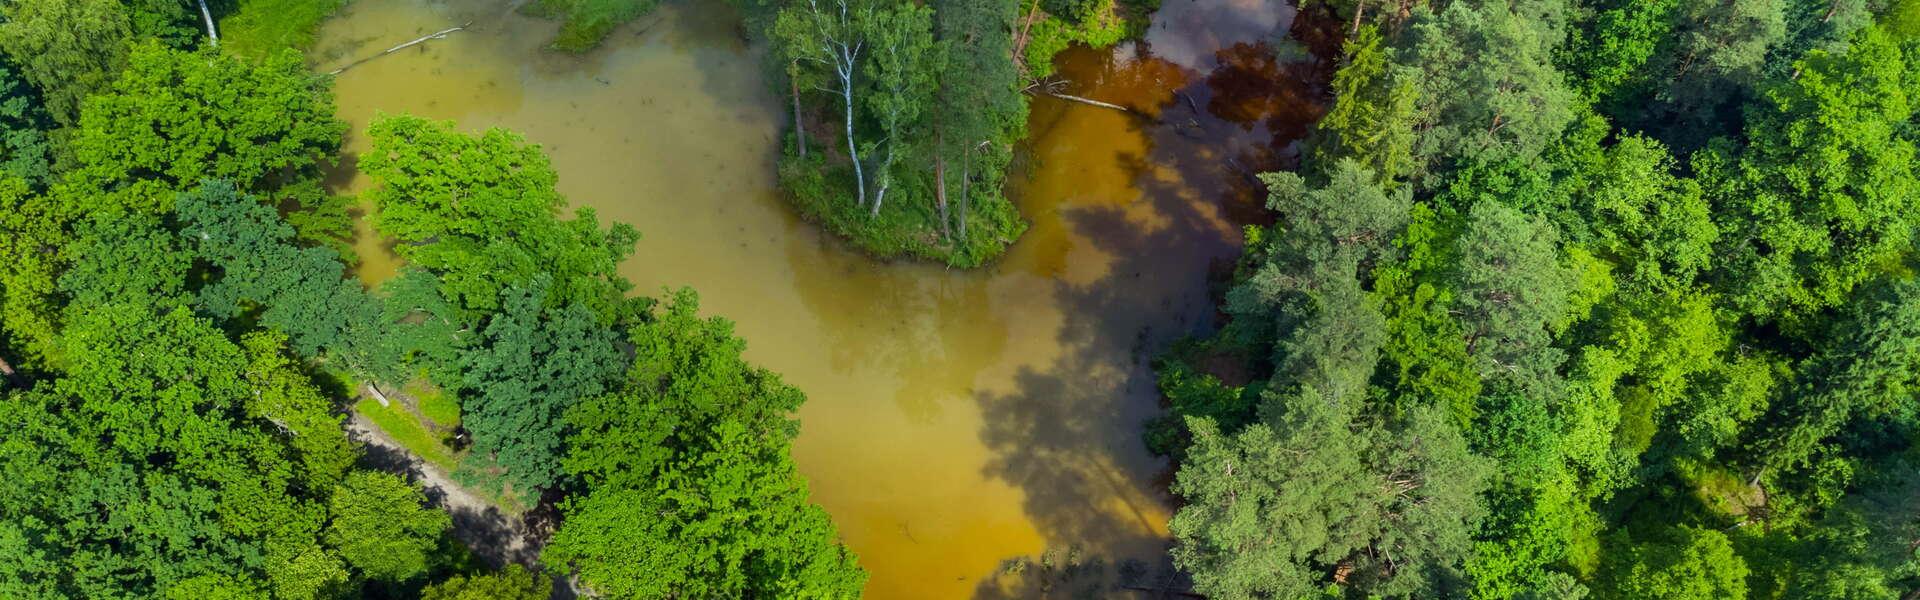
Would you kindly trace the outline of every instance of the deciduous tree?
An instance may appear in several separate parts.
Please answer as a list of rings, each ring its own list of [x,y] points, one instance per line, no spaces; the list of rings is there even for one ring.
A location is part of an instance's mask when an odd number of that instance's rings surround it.
[[[308,172],[337,151],[346,126],[334,116],[328,80],[307,71],[298,53],[289,50],[255,63],[227,54],[172,51],[154,43],[137,44],[118,80],[89,101],[71,145],[79,165],[72,178],[93,188],[107,190],[145,180],[172,190],[188,190],[208,178],[227,179],[243,190],[262,191],[271,178]]]
[[[837,539],[825,511],[807,501],[806,486],[787,454],[795,428],[789,414],[805,398],[773,374],[748,364],[739,355],[743,345],[725,321],[700,319],[691,292],[682,292],[630,333],[635,353],[632,369],[623,388],[581,403],[568,411],[567,420],[574,430],[565,467],[587,490],[563,503],[564,523],[544,552],[543,561],[561,572],[572,572],[597,592],[611,598],[700,597],[782,597],[835,598],[857,596],[867,576]]]
[[[0,25],[0,47],[19,65],[24,76],[45,94],[48,110],[62,125],[79,122],[81,103],[89,95],[107,90],[127,61],[127,45],[130,40],[130,24],[125,8],[119,0],[23,0],[7,4],[4,10],[5,23]]]
[[[328,507],[329,522],[324,537],[329,546],[338,550],[342,558],[370,578],[387,581],[403,581],[423,574],[428,567],[428,555],[437,545],[440,537],[450,526],[450,519],[444,512],[425,506],[426,497],[405,480],[387,473],[361,471],[350,474],[332,492]]]

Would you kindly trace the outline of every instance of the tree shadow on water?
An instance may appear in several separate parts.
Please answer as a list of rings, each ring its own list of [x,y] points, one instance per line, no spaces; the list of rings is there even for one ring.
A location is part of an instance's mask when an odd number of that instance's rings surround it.
[[[1089,284],[1056,281],[1054,293],[1064,309],[1060,355],[1050,366],[1022,369],[1011,392],[978,397],[986,426],[981,439],[993,454],[987,474],[1022,489],[1026,514],[1050,549],[1038,557],[1012,557],[977,586],[975,598],[1114,597],[1133,589],[1138,597],[1155,597],[1151,590],[1183,590],[1166,557],[1165,521],[1173,503],[1165,488],[1166,461],[1149,455],[1140,438],[1143,422],[1159,412],[1159,397],[1150,363],[1170,342],[1211,329],[1213,310],[1207,281],[1238,253],[1237,226],[1223,216],[1221,194],[1235,193],[1225,151],[1167,126],[1146,123],[1141,133],[1151,140],[1147,156],[1121,156],[1140,196],[1127,206],[1066,208],[1064,218],[1078,235],[1111,261],[1105,274]]]
[[[1189,598],[1190,583],[1170,565],[1165,525],[1176,504],[1168,489],[1171,466],[1148,453],[1141,438],[1142,423],[1162,412],[1151,361],[1170,344],[1184,337],[1208,333],[1215,326],[1218,291],[1240,255],[1241,226],[1271,222],[1256,173],[1294,167],[1300,142],[1322,113],[1329,60],[1277,61],[1267,44],[1236,44],[1218,51],[1212,72],[1188,77],[1152,112],[1158,119],[1138,119],[1130,126],[1146,139],[1144,154],[1122,154],[1118,159],[1138,195],[1128,203],[1063,207],[1063,217],[1076,236],[1110,259],[1105,274],[1089,284],[1055,280],[1053,292],[1066,313],[1059,334],[1061,353],[1050,365],[1022,369],[1010,392],[979,395],[985,426],[980,437],[993,455],[987,474],[1022,490],[1025,513],[1048,548],[1041,556],[1010,557],[976,586],[975,598]],[[1315,21],[1291,22],[1296,35],[1319,30]],[[1316,53],[1333,44],[1302,34]],[[1139,59],[1108,64],[1144,65]]]

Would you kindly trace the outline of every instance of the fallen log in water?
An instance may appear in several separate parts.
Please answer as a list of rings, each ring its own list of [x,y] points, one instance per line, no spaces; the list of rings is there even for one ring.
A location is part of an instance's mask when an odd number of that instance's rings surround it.
[[[1129,108],[1124,106],[1076,96],[1049,91],[1044,93],[1050,96],[1061,99],[1099,107],[1112,109],[1131,114],[1139,114]]]
[[[329,75],[337,75],[347,70],[383,56],[389,55],[410,47],[432,40],[445,38],[449,34],[464,30],[473,23],[469,22],[458,26],[436,32],[390,48],[380,53],[360,59],[352,63],[329,72]]]

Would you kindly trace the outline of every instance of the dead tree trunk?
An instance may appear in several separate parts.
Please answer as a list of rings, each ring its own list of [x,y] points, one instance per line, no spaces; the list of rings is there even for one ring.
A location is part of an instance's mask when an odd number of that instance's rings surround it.
[[[1839,0],[1835,0],[1830,2],[1828,10],[1824,13],[1820,23],[1825,24],[1831,21],[1840,6]],[[1790,76],[1790,80],[1797,80],[1801,73],[1801,68],[1797,66]],[[1914,594],[1920,594],[1920,590],[1916,590]],[[1909,596],[1909,600],[1912,600],[1912,596]]]
[[[942,237],[951,241],[950,219],[946,191],[946,179],[943,147],[943,138],[936,121],[935,159],[934,170],[936,182],[936,201],[941,223]]]
[[[1086,98],[1067,94],[1051,92],[1046,92],[1050,96],[1061,99],[1093,106],[1111,109],[1127,113],[1135,113],[1132,109],[1119,105]]]
[[[797,78],[798,69],[796,61],[790,65],[790,71],[789,76],[791,87],[793,110],[793,124],[797,138],[798,155],[803,161],[807,156],[806,131],[802,120],[800,91]]]
[[[865,43],[849,9],[849,0],[839,0],[836,15],[831,7],[823,10],[818,0],[806,0],[806,6],[813,16],[813,26],[819,29],[820,41],[816,52],[804,52],[796,59],[814,62],[833,72],[832,83],[823,80],[814,85],[819,91],[839,96],[843,103],[845,136],[849,159],[854,171],[857,194],[857,207],[866,207],[866,181],[855,133],[854,82]]]
[[[824,40],[825,49],[830,57],[833,69],[839,83],[839,91],[844,104],[845,133],[850,159],[855,174],[858,206],[864,207],[866,203],[866,181],[855,135],[853,86],[860,54],[864,46],[864,42],[853,38],[859,34],[855,31],[847,0],[842,0],[839,4],[838,27],[835,31],[840,37],[829,36]],[[817,14],[820,8],[810,0],[810,6]]]
[[[1019,36],[1015,41],[1012,55],[1015,62],[1022,74],[1027,73],[1027,66],[1024,62],[1024,50],[1028,42],[1028,38],[1032,24],[1037,19],[1040,6],[1039,0],[1034,0],[1025,18],[1025,22]]]
[[[967,218],[970,196],[970,159],[975,147],[968,144],[963,151],[962,182],[962,188],[959,200],[959,206],[957,222],[959,239],[964,241],[967,237]]]

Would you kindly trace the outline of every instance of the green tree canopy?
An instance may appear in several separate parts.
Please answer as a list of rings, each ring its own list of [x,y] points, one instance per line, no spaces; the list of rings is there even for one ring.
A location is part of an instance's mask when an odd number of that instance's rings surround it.
[[[328,79],[307,72],[297,51],[280,52],[256,64],[227,54],[176,51],[150,42],[136,46],[123,73],[108,91],[89,99],[71,145],[79,166],[72,176],[79,182],[105,191],[143,180],[174,190],[187,190],[210,178],[230,180],[243,190],[259,190],[272,178],[305,173],[336,153],[346,126],[334,116]]]
[[[328,524],[323,537],[329,546],[338,550],[343,560],[359,569],[369,578],[391,581],[403,581],[423,574],[428,566],[428,554],[439,544],[439,538],[451,525],[446,513],[427,507],[424,494],[399,477],[384,473],[362,471],[350,474],[333,490],[328,506]]]
[[[563,414],[571,405],[604,392],[622,371],[622,355],[615,332],[597,323],[593,314],[579,304],[547,309],[542,306],[549,280],[543,274],[526,287],[515,286],[504,291],[500,311],[489,318],[470,348],[462,352],[462,423],[474,436],[474,452],[506,470],[509,478],[521,492],[553,486],[561,474]]]
[[[422,591],[421,600],[544,600],[550,597],[552,583],[549,577],[528,570],[517,564],[512,564],[499,571],[472,575],[456,575],[428,587]]]
[[[21,179],[36,188],[46,185],[53,177],[51,146],[47,133],[52,127],[51,117],[46,111],[37,92],[26,84],[15,68],[0,65],[0,173]]]
[[[82,101],[91,94],[106,91],[116,76],[127,63],[127,45],[130,39],[130,24],[126,9],[119,0],[21,0],[4,6],[5,23],[0,25],[0,48],[19,65],[25,78],[45,94],[47,109],[62,125],[79,122]]]
[[[1608,578],[1615,586],[1600,598],[1661,598],[1677,600],[1702,600],[1746,597],[1748,569],[1725,535],[1713,530],[1681,527],[1666,533],[1668,538],[1636,546],[1617,559],[1619,572]]]
[[[178,197],[174,211],[183,222],[182,233],[194,246],[196,256],[218,269],[218,276],[201,288],[196,301],[203,310],[218,318],[233,318],[257,306],[261,323],[287,334],[298,352],[311,357],[326,349],[364,369],[372,365],[371,346],[378,345],[380,305],[345,273],[345,267],[330,248],[302,248],[294,244],[295,231],[272,208],[240,192],[231,183],[212,181]]]
[[[1410,41],[1402,59],[1418,69],[1418,127],[1426,130],[1414,141],[1414,154],[1431,169],[1462,163],[1490,162],[1514,156],[1529,161],[1559,137],[1573,116],[1574,95],[1552,63],[1552,51],[1563,39],[1567,15],[1564,3],[1552,0],[1507,1],[1471,0],[1448,3],[1438,11],[1414,16],[1408,35]]]
[[[1467,453],[1466,444],[1438,410],[1418,410],[1409,421],[1391,429],[1358,430],[1318,399],[1303,397],[1293,402],[1290,420],[1277,431],[1262,423],[1230,436],[1221,434],[1208,419],[1190,421],[1195,440],[1172,488],[1188,502],[1168,525],[1177,540],[1172,554],[1177,565],[1194,573],[1196,591],[1217,598],[1309,597],[1329,583],[1328,574],[1336,570],[1357,592],[1387,597],[1428,597],[1438,593],[1439,576],[1454,571],[1468,547],[1471,530],[1483,510],[1477,496],[1490,472],[1485,460]]]
[[[1747,127],[1747,147],[1736,150],[1721,144],[1695,160],[1719,219],[1724,277],[1740,310],[1763,317],[1789,317],[1839,304],[1856,285],[1874,276],[1911,245],[1915,211],[1909,209],[1916,190],[1914,143],[1905,129],[1916,108],[1908,94],[1914,86],[1907,53],[1878,27],[1864,28],[1844,55],[1816,49],[1802,61],[1800,77],[1770,87]]]
[[[401,241],[398,251],[409,263],[439,276],[444,294],[468,322],[485,312],[498,309],[506,287],[530,284],[536,275],[545,273],[553,279],[542,302],[553,306],[577,304],[592,310],[602,323],[611,323],[630,285],[614,273],[618,263],[630,254],[639,234],[623,223],[602,231],[591,209],[581,208],[573,220],[559,218],[566,201],[554,190],[557,176],[543,152],[511,132],[495,129],[476,136],[455,131],[451,124],[404,116],[379,119],[369,129],[374,148],[362,157],[360,166],[378,185],[368,196],[379,211],[375,220],[381,233]]]
[[[740,358],[742,346],[726,321],[701,319],[692,293],[682,292],[629,334],[636,352],[626,385],[616,391],[584,401],[566,412],[574,432],[565,466],[587,489],[563,503],[564,523],[544,552],[543,561],[561,572],[576,572],[583,583],[609,598],[652,598],[665,596],[839,598],[857,596],[867,577],[840,542],[825,511],[807,501],[807,488],[787,453],[795,429],[789,415],[804,399],[800,392]]]

